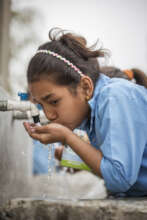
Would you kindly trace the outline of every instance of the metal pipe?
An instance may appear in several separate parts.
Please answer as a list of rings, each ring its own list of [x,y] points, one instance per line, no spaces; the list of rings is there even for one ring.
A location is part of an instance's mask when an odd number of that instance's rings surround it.
[[[22,120],[30,120],[32,118],[31,113],[30,111],[23,112],[19,111],[15,111],[14,109],[13,114],[13,119]]]
[[[13,119],[22,120],[29,120],[33,117],[35,116],[39,116],[40,122],[42,125],[45,124],[49,123],[49,121],[46,117],[43,111],[38,109],[34,104],[29,101],[20,101],[4,100],[0,100],[0,111],[13,111]]]
[[[7,111],[7,101],[5,100],[0,100],[0,111]]]
[[[7,100],[0,100],[0,111],[13,111],[15,110],[23,112],[30,111],[31,113],[32,118],[34,116],[35,116],[39,115],[39,111],[37,107],[34,105],[36,104],[34,104],[29,101],[23,101]]]
[[[19,111],[24,112],[29,111],[31,112],[31,116],[33,119],[34,123],[36,123],[40,122],[39,115],[39,109],[36,107],[37,106],[29,101],[23,101],[7,100],[0,100],[0,111]]]

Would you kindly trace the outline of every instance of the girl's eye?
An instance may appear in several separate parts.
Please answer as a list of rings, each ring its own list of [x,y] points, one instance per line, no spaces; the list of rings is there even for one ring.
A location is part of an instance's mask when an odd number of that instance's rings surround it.
[[[57,105],[59,101],[59,99],[57,100],[53,100],[48,103],[52,105]]]

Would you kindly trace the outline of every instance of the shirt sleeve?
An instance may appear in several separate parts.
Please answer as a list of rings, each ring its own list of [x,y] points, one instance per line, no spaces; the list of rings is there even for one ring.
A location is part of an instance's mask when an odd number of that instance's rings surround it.
[[[100,169],[106,185],[107,189],[114,193],[119,192],[126,192],[136,181],[138,176],[144,150],[145,143],[144,142],[144,132],[141,131],[142,123],[139,117],[141,113],[139,104],[136,99],[132,92],[117,89],[117,93],[114,89],[110,89],[104,92],[101,96],[98,108],[98,115],[100,122],[100,132],[102,139],[100,149],[103,153],[103,157],[101,161]]]

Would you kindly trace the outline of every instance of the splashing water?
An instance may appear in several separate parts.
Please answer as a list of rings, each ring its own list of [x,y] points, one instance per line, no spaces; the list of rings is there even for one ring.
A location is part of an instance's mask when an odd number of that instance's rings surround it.
[[[25,152],[23,151],[20,153],[24,156],[26,156]]]
[[[54,144],[49,144],[48,147],[48,178],[49,180],[52,175],[54,170]]]

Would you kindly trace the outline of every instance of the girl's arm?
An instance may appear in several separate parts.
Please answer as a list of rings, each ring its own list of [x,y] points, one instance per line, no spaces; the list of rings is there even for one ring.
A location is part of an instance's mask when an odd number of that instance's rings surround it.
[[[101,177],[102,177],[100,169],[100,165],[102,157],[102,154],[100,150],[98,150],[90,144],[86,142],[81,139],[75,134],[71,131],[69,130],[67,135],[66,136],[66,144],[70,146],[75,153],[79,155],[84,162],[90,167],[95,174],[100,176]]]

